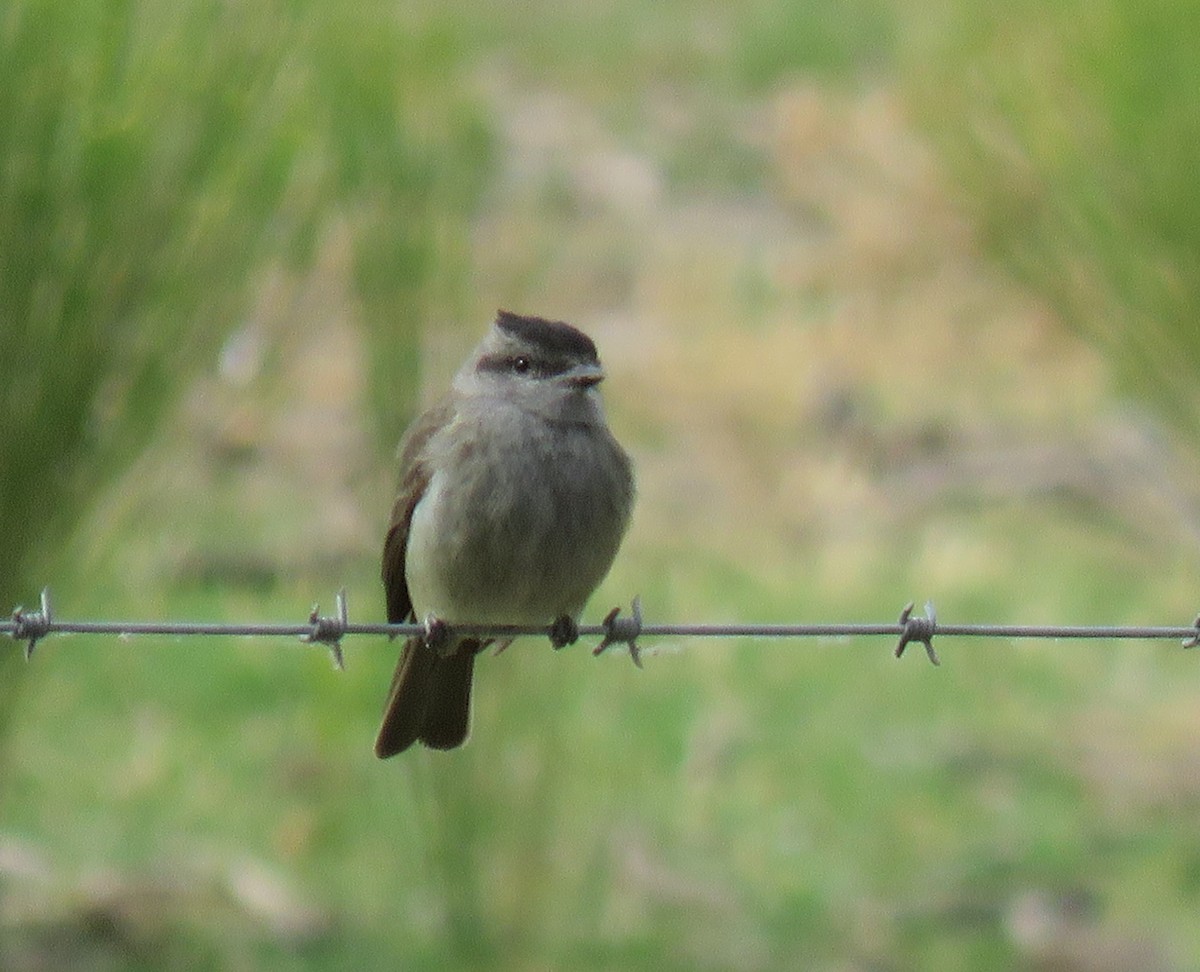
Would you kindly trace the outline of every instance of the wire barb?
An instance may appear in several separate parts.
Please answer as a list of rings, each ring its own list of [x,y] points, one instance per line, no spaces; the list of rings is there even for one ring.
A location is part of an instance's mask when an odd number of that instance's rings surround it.
[[[1182,642],[1182,648],[1187,649],[1197,647],[1200,643],[1200,614],[1197,614],[1193,626],[1196,632]]]
[[[909,644],[915,642],[922,644],[931,663],[936,666],[940,666],[940,660],[933,646],[933,638],[937,628],[936,612],[932,602],[928,601],[925,606],[925,617],[913,617],[914,602],[910,602],[904,607],[899,617],[899,624],[903,627],[894,654],[896,658],[900,658]]]
[[[621,618],[619,609],[612,610],[601,624],[578,625],[579,635],[603,637],[593,654],[599,655],[616,642],[628,645],[633,662],[641,668],[640,637],[726,638],[855,638],[881,636],[900,637],[894,652],[898,658],[913,641],[923,645],[932,664],[941,664],[932,642],[935,636],[997,639],[1092,640],[1173,640],[1187,648],[1200,647],[1200,613],[1190,625],[1103,625],[939,624],[932,603],[926,603],[925,617],[914,617],[911,602],[901,611],[899,623],[739,624],[643,623],[640,597],[632,599],[632,616]],[[316,605],[305,623],[231,623],[180,621],[147,621],[63,620],[51,615],[49,589],[41,593],[41,611],[27,611],[19,606],[10,617],[0,617],[0,634],[22,642],[27,660],[42,638],[55,634],[115,635],[124,638],[136,636],[206,636],[286,638],[327,645],[338,668],[345,666],[340,646],[344,637],[373,635],[427,639],[435,643],[451,636],[448,624],[431,617],[424,622],[350,622],[344,589],[337,594],[337,612],[331,617],[323,616]],[[552,630],[545,625],[454,624],[453,634],[497,643],[497,651],[515,637],[545,635]]]
[[[21,606],[16,607],[11,615],[12,627],[10,635],[13,639],[25,641],[24,653],[25,661],[29,661],[39,640],[52,632],[53,624],[49,593],[49,588],[43,588],[40,595],[40,610],[28,612]]]
[[[336,606],[337,614],[333,616],[324,616],[320,614],[319,605],[315,603],[309,616],[310,630],[301,636],[301,641],[308,643],[317,643],[325,645],[330,652],[335,668],[339,671],[345,671],[345,662],[340,642],[347,632],[349,624],[347,599],[345,589],[341,588],[336,595]]]
[[[627,644],[631,659],[637,668],[642,669],[641,652],[636,640],[642,631],[643,620],[640,596],[634,596],[631,607],[632,613],[630,617],[619,617],[621,608],[615,607],[606,615],[601,624],[604,632],[602,640],[593,650],[593,656],[598,656],[613,644],[620,643]]]

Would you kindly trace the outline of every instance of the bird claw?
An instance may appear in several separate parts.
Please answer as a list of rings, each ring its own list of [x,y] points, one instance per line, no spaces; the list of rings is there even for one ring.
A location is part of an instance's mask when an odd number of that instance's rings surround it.
[[[426,645],[440,656],[446,657],[454,653],[455,642],[450,625],[445,621],[433,615],[427,615],[423,623],[424,631],[423,640]]]
[[[576,642],[579,637],[579,628],[577,622],[568,615],[561,615],[551,624],[548,632],[552,647],[556,650],[563,648]]]

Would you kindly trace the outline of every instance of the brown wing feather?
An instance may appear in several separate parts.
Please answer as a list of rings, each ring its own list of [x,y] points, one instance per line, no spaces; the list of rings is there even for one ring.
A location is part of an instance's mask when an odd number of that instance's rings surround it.
[[[470,700],[474,658],[481,645],[476,640],[463,641],[449,657],[440,656],[417,637],[406,640],[394,674],[375,748],[376,756],[386,759],[408,748],[417,739],[433,749],[451,749],[463,744],[469,731]],[[450,406],[448,401],[420,416],[409,430],[400,450],[401,482],[384,545],[381,574],[386,593],[388,622],[399,623],[415,619],[405,573],[407,542],[413,513],[429,482],[430,474],[421,454],[432,435],[450,419]]]
[[[408,536],[414,509],[428,486],[430,474],[422,454],[430,438],[448,421],[452,411],[448,400],[423,413],[416,419],[406,434],[400,449],[400,483],[397,497],[393,506],[383,552],[381,573],[387,601],[387,615],[389,623],[400,623],[413,619],[411,597],[407,587],[405,566]]]

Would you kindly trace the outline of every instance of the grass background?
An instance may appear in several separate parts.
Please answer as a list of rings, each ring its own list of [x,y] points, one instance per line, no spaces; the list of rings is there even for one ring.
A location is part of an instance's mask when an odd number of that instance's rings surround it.
[[[1196,613],[1195,270],[1190,159],[1197,91],[1184,6],[1112,3],[988,11],[971,4],[751,4],[423,5],[136,3],[74,7],[20,0],[0,15],[0,324],[5,329],[2,533],[9,539],[1,594],[28,603],[49,578],[62,616],[296,620],[345,584],[354,618],[382,617],[376,567],[394,442],[414,404],[439,391],[498,305],[575,320],[600,343],[612,424],[636,456],[641,499],[629,540],[588,615],[639,594],[655,620],[881,620],[930,597],[944,620],[1183,624]],[[481,665],[471,745],[379,764],[369,750],[395,646],[349,641],[347,673],[334,676],[323,653],[258,641],[60,637],[41,644],[31,666],[0,655],[0,967],[29,968],[1194,968],[1200,966],[1195,659],[1169,645],[942,643],[940,670],[879,643],[656,642],[643,673],[623,659],[528,645]]]

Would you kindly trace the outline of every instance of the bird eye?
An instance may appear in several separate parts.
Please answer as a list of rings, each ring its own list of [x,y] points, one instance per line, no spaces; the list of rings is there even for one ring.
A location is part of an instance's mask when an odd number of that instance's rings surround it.
[[[525,356],[517,356],[512,359],[512,367],[513,371],[519,374],[527,373],[531,367],[531,363],[529,358]]]

